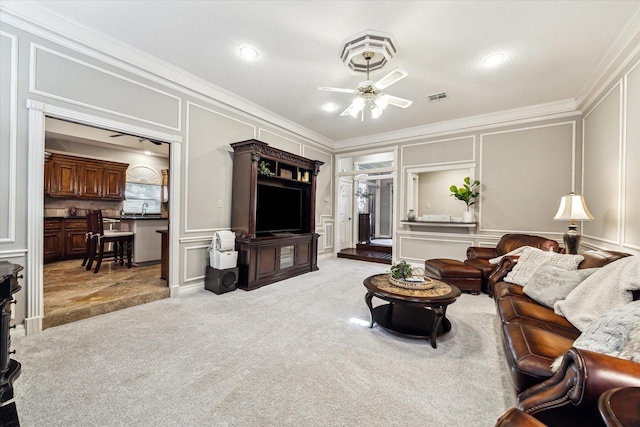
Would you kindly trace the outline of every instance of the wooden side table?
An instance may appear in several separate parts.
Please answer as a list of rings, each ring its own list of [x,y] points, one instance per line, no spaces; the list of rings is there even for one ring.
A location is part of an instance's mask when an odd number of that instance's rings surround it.
[[[607,427],[640,427],[640,387],[622,387],[612,389],[607,391],[601,395],[598,401],[598,405],[601,416]]]

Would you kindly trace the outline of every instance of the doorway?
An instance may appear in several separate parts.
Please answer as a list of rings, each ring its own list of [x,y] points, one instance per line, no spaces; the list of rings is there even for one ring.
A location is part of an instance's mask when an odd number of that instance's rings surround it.
[[[43,305],[42,329],[169,297],[168,277],[161,264],[161,259],[168,261],[168,254],[161,255],[163,233],[168,233],[169,215],[169,192],[170,150],[169,144],[146,138],[47,117],[45,121],[45,151],[44,210]],[[91,209],[99,209],[103,212],[105,230],[134,232],[132,268],[106,258],[97,273],[93,273],[96,262],[89,271],[85,268],[83,260],[87,251],[85,213]],[[68,178],[56,173],[58,162],[76,173],[75,181],[68,183],[76,188],[77,194],[61,194],[51,190],[52,181]],[[115,182],[117,187],[116,196],[103,190]],[[120,178],[113,178],[113,168],[121,167]],[[68,179],[73,181],[74,174],[70,173]],[[97,176],[89,178],[89,172]]]
[[[337,248],[337,257],[387,264],[391,264],[393,259],[394,211],[395,200],[394,189],[396,174],[395,162],[396,150],[388,151],[374,151],[358,153],[337,157],[338,171],[337,176],[339,200],[336,212],[340,223],[336,238],[340,244]]]

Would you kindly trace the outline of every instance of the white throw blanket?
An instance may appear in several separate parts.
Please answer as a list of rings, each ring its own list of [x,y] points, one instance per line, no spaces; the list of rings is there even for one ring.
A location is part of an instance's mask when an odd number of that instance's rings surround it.
[[[618,260],[606,265],[586,279],[568,294],[567,298],[555,303],[554,310],[559,315],[563,316],[579,330],[584,331],[593,320],[603,315],[613,308],[632,302],[632,290],[640,289],[640,256],[630,256]]]

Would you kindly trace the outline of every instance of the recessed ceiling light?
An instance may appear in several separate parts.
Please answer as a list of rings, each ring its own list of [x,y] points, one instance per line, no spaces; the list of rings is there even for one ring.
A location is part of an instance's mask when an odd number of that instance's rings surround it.
[[[327,104],[323,104],[321,108],[325,111],[330,112],[337,110],[338,106],[334,103],[325,103]]]
[[[258,54],[257,50],[254,49],[250,47],[241,47],[239,51],[242,57],[246,59],[253,59],[257,58]]]
[[[145,150],[144,153],[146,155],[151,155],[152,153],[151,151],[147,150]]]
[[[485,65],[489,66],[493,66],[497,65],[501,63],[506,59],[506,55],[503,53],[493,53],[483,58],[482,63]]]

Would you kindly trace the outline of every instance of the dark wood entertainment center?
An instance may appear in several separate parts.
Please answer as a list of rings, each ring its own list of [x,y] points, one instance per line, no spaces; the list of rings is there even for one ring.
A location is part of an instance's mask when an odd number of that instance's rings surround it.
[[[319,235],[315,233],[315,199],[317,175],[323,162],[306,158],[270,147],[266,143],[253,139],[230,144],[234,150],[231,229],[236,233],[236,249],[239,253],[238,259],[239,275],[237,287],[247,291],[294,276],[317,270],[317,240]]]

